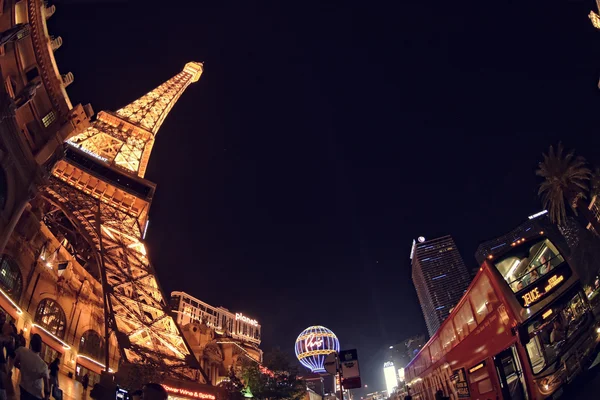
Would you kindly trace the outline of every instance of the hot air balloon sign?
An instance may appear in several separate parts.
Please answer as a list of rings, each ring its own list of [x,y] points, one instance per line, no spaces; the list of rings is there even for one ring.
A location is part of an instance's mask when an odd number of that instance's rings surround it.
[[[337,336],[330,330],[322,326],[311,326],[300,333],[295,343],[295,353],[300,363],[312,371],[318,373],[325,373],[324,363],[326,356],[333,352],[339,352],[340,348],[339,342]]]

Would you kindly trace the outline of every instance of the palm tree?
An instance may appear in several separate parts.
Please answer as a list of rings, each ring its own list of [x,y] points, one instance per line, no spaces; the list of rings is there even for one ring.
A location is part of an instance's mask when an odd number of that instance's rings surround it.
[[[548,210],[552,221],[562,227],[566,221],[566,203],[578,214],[581,214],[593,227],[596,233],[600,234],[600,223],[593,213],[588,209],[588,205],[585,200],[588,189],[588,184],[592,175],[591,171],[586,165],[586,160],[580,156],[575,156],[574,151],[569,152],[563,156],[564,149],[562,143],[559,143],[555,151],[553,146],[550,146],[548,153],[543,155],[543,161],[539,163],[539,168],[535,174],[545,179],[539,186],[538,194],[542,199],[544,208]]]

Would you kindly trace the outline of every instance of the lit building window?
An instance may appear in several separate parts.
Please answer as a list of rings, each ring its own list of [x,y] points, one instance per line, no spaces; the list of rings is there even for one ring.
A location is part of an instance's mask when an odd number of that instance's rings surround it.
[[[38,306],[35,317],[35,322],[42,326],[52,334],[60,338],[64,338],[66,327],[66,319],[65,314],[61,306],[55,301],[51,299],[43,299]]]
[[[19,267],[14,260],[3,254],[0,259],[0,286],[13,301],[18,302],[22,292],[22,276]]]
[[[56,120],[56,116],[54,112],[55,111],[51,111],[42,118],[43,125],[47,128],[48,127]]]

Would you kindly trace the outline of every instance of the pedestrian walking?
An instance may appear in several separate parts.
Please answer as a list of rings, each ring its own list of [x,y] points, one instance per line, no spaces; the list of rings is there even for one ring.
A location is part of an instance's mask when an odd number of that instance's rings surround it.
[[[86,373],[82,378],[82,381],[81,381],[83,388],[84,393],[86,393],[87,389],[89,385],[89,374]]]
[[[49,374],[48,366],[44,360],[39,356],[42,349],[42,340],[40,334],[33,334],[30,340],[30,348],[21,347],[16,351],[15,366],[20,369],[20,400],[39,400],[43,399],[48,400],[50,395]]]
[[[58,354],[54,360],[50,363],[49,368],[50,390],[52,394],[52,392],[54,387],[59,387],[59,382],[58,378],[61,356],[60,352]]]

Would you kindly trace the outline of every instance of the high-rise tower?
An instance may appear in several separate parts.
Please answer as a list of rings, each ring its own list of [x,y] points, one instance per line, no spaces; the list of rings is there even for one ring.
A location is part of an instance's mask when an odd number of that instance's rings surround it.
[[[427,240],[421,237],[417,243],[413,243],[413,248],[411,252],[412,266],[412,277],[430,336],[434,334],[449,314],[451,310],[461,298],[470,283],[470,275],[458,250],[451,236],[445,236],[437,239]]]
[[[189,62],[180,73],[139,99],[115,112],[100,111],[95,122],[83,132],[69,139],[65,158],[57,163],[42,198],[48,203],[44,219],[48,227],[65,226],[65,221],[54,221],[48,207],[58,208],[81,238],[89,244],[90,251],[71,251],[90,273],[102,282],[104,307],[109,331],[115,332],[122,361],[133,363],[148,363],[165,366],[174,374],[188,375],[189,369],[198,365],[177,325],[169,313],[167,303],[146,253],[143,237],[148,220],[148,214],[155,188],[154,184],[144,179],[144,175],[157,132],[168,114],[185,89],[200,78],[203,68],[201,63]],[[74,238],[73,232],[66,232],[60,236]],[[70,249],[76,245],[71,238]]]

